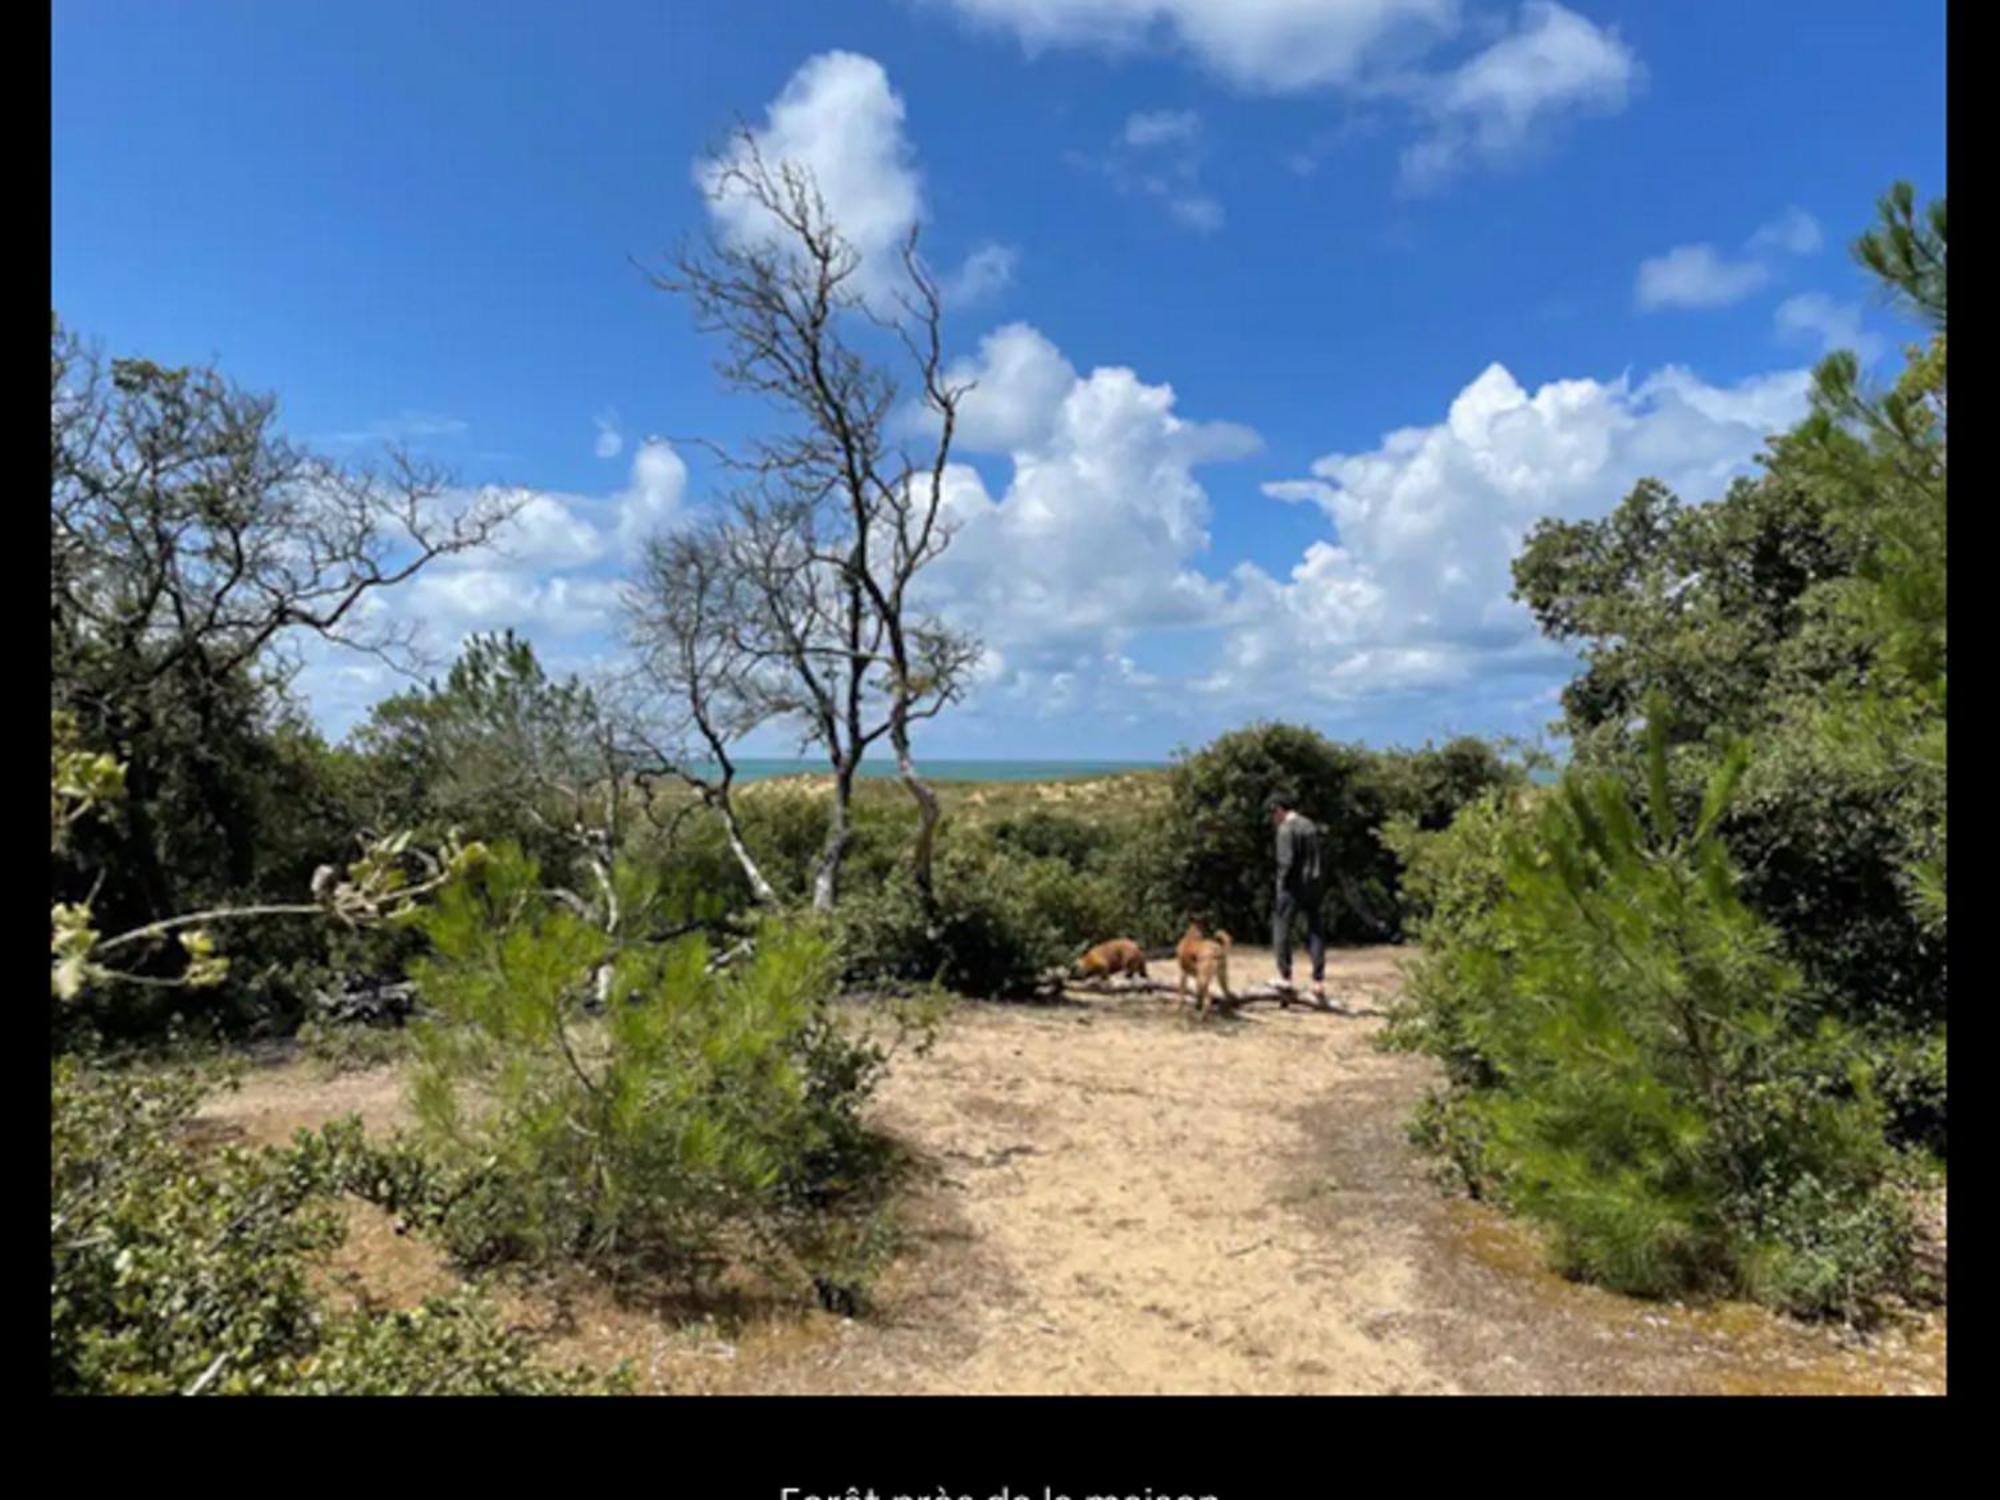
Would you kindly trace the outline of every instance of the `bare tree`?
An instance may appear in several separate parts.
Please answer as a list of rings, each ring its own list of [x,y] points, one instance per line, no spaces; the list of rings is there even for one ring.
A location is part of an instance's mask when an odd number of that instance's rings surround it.
[[[287,630],[304,630],[375,654],[408,655],[412,636],[358,608],[369,595],[405,581],[441,557],[486,544],[519,503],[487,492],[454,509],[447,475],[399,449],[381,472],[337,465],[277,436],[274,399],[239,391],[212,370],[167,369],[140,359],[104,362],[56,326],[52,353],[52,620],[60,653],[115,652],[127,665],[127,683],[167,676],[195,656],[218,677],[248,663]]]
[[[727,576],[731,602],[728,677],[748,723],[787,721],[826,753],[834,775],[833,817],[814,874],[813,906],[831,909],[850,832],[853,782],[869,746],[886,737],[919,816],[910,869],[928,904],[939,802],[916,768],[910,730],[958,699],[981,650],[976,640],[920,608],[912,587],[952,540],[944,505],[945,473],[965,386],[946,377],[941,338],[942,298],[918,253],[914,228],[901,246],[898,286],[872,303],[859,290],[862,259],[834,222],[809,172],[794,162],[768,164],[745,129],[710,181],[714,195],[747,199],[769,223],[764,239],[712,242],[702,254],[686,254],[655,284],[688,297],[702,331],[722,335],[727,352],[717,369],[729,387],[762,396],[788,419],[782,432],[721,458],[740,478],[728,513],[702,544]],[[868,330],[899,347],[915,371],[919,409],[930,419],[920,454],[897,435],[918,425],[905,420],[897,379],[862,351],[853,335]]]
[[[722,821],[728,843],[759,905],[777,905],[779,898],[748,849],[732,799],[737,768],[730,748],[768,715],[752,684],[756,665],[740,644],[746,634],[744,580],[727,552],[729,537],[718,527],[652,537],[647,544],[639,580],[626,589],[628,636],[638,659],[640,676],[670,705],[669,717],[655,730],[656,717],[636,708],[622,719],[624,734],[645,756],[649,774],[679,778]],[[698,769],[688,747],[697,737],[715,774]]]
[[[273,399],[240,391],[212,370],[170,369],[136,358],[105,362],[52,323],[51,447],[52,705],[75,713],[87,736],[128,761],[130,790],[118,863],[153,917],[174,906],[160,846],[168,832],[150,826],[167,777],[186,781],[206,823],[218,829],[226,849],[221,879],[240,888],[253,870],[258,830],[229,775],[223,748],[233,731],[266,708],[289,646],[305,633],[396,659],[410,657],[414,625],[395,626],[367,607],[372,598],[445,556],[483,545],[511,517],[515,503],[493,494],[456,501],[444,474],[405,453],[393,453],[382,471],[335,465],[278,436]],[[171,835],[184,845],[191,833],[184,822]]]

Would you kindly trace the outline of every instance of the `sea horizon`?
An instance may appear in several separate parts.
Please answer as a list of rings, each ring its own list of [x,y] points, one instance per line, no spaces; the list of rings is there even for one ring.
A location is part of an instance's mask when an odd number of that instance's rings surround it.
[[[918,761],[919,773],[928,781],[1025,781],[1058,780],[1168,768],[1166,760],[1106,760],[1079,758],[1030,759],[1026,758],[923,758]],[[743,757],[733,761],[739,783],[791,775],[826,775],[831,773],[826,761],[807,758]],[[857,774],[870,778],[895,777],[898,773],[894,760],[864,759]],[[709,763],[692,768],[704,774],[714,774],[720,769]]]
[[[1171,760],[1119,760],[1080,758],[1013,758],[919,758],[918,771],[925,780],[947,782],[1022,782],[1051,781],[1171,769]],[[799,775],[831,775],[827,762],[815,758],[741,757],[734,761],[737,782],[742,783]],[[898,773],[893,759],[866,759],[857,774],[868,779],[894,778]],[[1531,784],[1550,786],[1560,779],[1560,768],[1538,767],[1527,772]],[[689,769],[707,777],[717,776],[720,768],[712,762],[694,762]]]

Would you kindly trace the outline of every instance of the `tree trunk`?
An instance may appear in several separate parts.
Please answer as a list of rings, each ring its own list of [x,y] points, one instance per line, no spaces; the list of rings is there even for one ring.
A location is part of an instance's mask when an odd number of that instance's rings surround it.
[[[837,901],[839,869],[852,836],[849,812],[855,767],[847,763],[836,770],[832,812],[825,841],[815,867],[813,887],[813,911],[823,913],[833,912]]]
[[[611,939],[615,951],[623,913],[617,898],[608,848],[601,852],[593,852],[587,856],[594,877],[599,885],[604,905],[602,915],[603,929]],[[600,1011],[608,1006],[615,964],[608,960],[599,965],[593,979],[593,997]]]
[[[258,841],[254,811],[239,789],[230,787],[217,759],[221,754],[228,734],[221,724],[207,681],[191,676],[185,683],[185,692],[194,704],[203,739],[189,757],[189,768],[205,810],[222,835],[229,888],[238,893],[251,889],[256,874]]]
[[[761,905],[774,907],[780,904],[778,894],[761,872],[742,837],[739,823],[726,791],[713,801],[724,825],[727,841],[732,852],[751,887],[754,900]]]
[[[936,829],[942,815],[935,791],[919,777],[906,735],[900,725],[893,734],[900,776],[917,805],[919,824],[912,854],[912,876],[927,918],[934,913],[935,901],[932,871]]]
[[[142,922],[158,921],[177,910],[176,897],[160,854],[161,840],[152,815],[159,789],[152,762],[142,743],[149,726],[142,721],[133,724],[112,726],[105,742],[118,747],[126,768],[122,826],[114,842],[123,849],[124,872],[131,876]],[[114,901],[100,910],[100,917],[130,918],[131,912],[120,910]]]

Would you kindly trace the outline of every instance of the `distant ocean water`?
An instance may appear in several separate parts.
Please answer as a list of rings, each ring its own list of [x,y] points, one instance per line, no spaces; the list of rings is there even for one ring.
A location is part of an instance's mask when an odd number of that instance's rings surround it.
[[[1032,782],[1071,779],[1167,768],[1166,761],[994,759],[920,759],[918,768],[927,780],[969,782]],[[737,781],[745,783],[779,776],[828,774],[826,762],[808,759],[742,758],[736,761]],[[871,778],[894,777],[897,773],[893,761],[865,760],[859,774]],[[1528,773],[1531,783],[1550,786],[1559,780],[1559,770],[1538,768]],[[714,775],[720,769],[709,763],[698,763],[692,768],[704,775]]]
[[[918,762],[921,774],[930,781],[1040,781],[1078,778],[1152,769],[1164,769],[1165,762],[1136,761],[923,759]],[[735,762],[739,783],[780,776],[829,774],[826,762],[806,759],[743,758]],[[896,776],[897,770],[894,761],[864,760],[859,774],[873,778]],[[704,765],[696,769],[712,774],[717,768]]]

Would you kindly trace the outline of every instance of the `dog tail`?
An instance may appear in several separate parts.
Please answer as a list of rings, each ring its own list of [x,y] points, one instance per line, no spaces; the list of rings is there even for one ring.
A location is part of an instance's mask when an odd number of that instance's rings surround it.
[[[1216,939],[1224,949],[1228,949],[1232,944],[1232,940],[1230,934],[1226,931],[1219,930],[1216,935]]]

